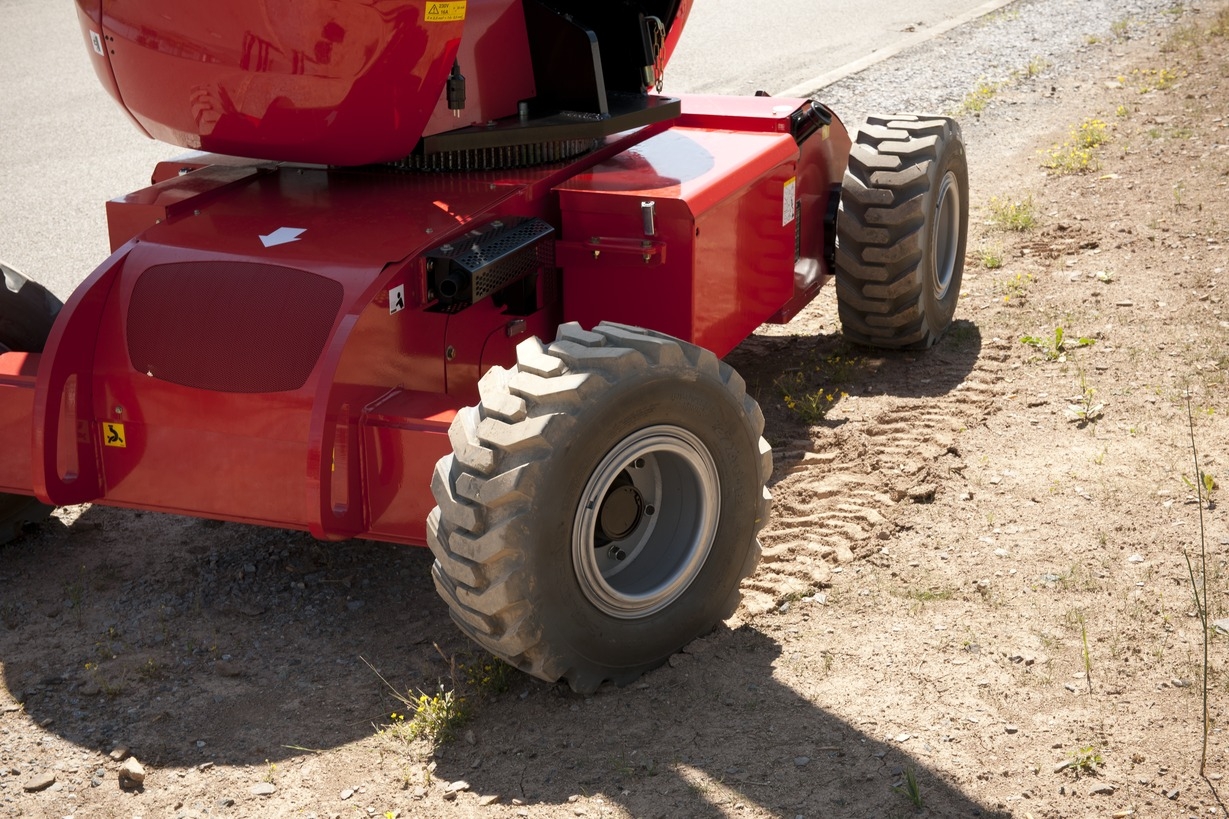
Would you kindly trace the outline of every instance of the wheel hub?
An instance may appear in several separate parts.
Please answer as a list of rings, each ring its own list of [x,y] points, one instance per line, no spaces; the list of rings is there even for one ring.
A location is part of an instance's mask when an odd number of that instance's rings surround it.
[[[607,541],[617,541],[626,538],[639,525],[643,511],[644,500],[625,470],[619,477],[603,501],[598,516],[598,524],[602,537]]]
[[[941,181],[935,198],[933,228],[931,238],[931,246],[934,296],[941,301],[947,294],[956,271],[956,256],[960,241],[960,218],[961,208],[959,184],[955,174],[949,171]]]
[[[573,526],[572,557],[580,588],[587,600],[604,613],[622,619],[643,618],[662,610],[681,596],[703,569],[715,537],[720,509],[720,484],[715,463],[701,439],[679,426],[663,425],[643,429],[624,438],[601,460],[585,487]]]

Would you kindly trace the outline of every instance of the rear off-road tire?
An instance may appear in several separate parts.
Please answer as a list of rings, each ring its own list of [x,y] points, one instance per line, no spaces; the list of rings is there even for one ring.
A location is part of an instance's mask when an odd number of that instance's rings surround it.
[[[738,373],[706,350],[651,331],[605,323],[588,332],[573,324],[560,327],[557,340],[548,346],[533,338],[519,345],[514,369],[494,368],[480,380],[480,403],[459,413],[450,430],[454,453],[437,464],[432,486],[438,505],[428,518],[428,541],[436,559],[433,570],[436,586],[460,628],[489,651],[526,672],[549,682],[565,679],[576,692],[592,692],[605,681],[626,685],[735,612],[740,599],[740,582],[754,570],[760,554],[757,534],[768,518],[771,451],[762,438],[763,416]]]
[[[61,306],[59,300],[42,286],[27,279],[7,265],[0,263],[0,275],[4,279],[0,290],[0,352],[41,352]],[[0,545],[21,535],[27,526],[42,522],[52,509],[30,496],[0,493]]]
[[[958,124],[950,118],[902,115],[893,117],[870,116],[858,132],[843,180],[837,223],[836,277],[838,309],[844,335],[855,343],[884,348],[922,349],[934,345],[952,322],[960,290],[968,230],[968,180],[967,161]]]

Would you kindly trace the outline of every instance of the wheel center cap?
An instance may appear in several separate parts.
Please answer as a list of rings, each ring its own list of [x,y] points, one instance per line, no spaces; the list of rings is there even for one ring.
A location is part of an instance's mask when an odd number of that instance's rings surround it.
[[[603,501],[598,517],[598,523],[607,540],[614,541],[626,538],[638,525],[642,516],[643,503],[640,494],[634,486],[626,484],[612,488]]]

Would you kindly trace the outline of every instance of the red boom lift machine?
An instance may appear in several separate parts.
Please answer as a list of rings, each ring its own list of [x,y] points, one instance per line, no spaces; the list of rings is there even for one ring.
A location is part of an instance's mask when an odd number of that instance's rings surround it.
[[[632,680],[732,613],[760,552],[756,536],[769,515],[770,447],[762,440],[763,417],[739,375],[720,359],[762,323],[789,321],[833,275],[844,334],[858,344],[928,348],[950,325],[959,290],[967,233],[967,166],[958,126],[946,117],[871,117],[852,140],[832,111],[810,99],[660,95],[662,74],[686,21],[692,0],[181,0],[75,0],[86,46],[99,80],[145,134],[196,152],[156,167],[151,186],[106,203],[113,252],[64,303],[6,266],[0,296],[0,440],[25,442],[0,453],[0,540],[16,536],[56,505],[96,503],[297,529],[329,542],[361,537],[431,547],[435,582],[459,627],[482,646],[527,673],[583,691]]]

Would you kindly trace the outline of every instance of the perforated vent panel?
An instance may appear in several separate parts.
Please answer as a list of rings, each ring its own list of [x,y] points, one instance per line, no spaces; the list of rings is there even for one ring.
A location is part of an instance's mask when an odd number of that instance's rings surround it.
[[[152,266],[137,281],[128,310],[127,337],[129,355],[134,368],[156,378],[189,387],[232,393],[282,392],[302,388],[319,358],[343,300],[342,284],[303,270],[265,264],[230,262],[191,262]]]

